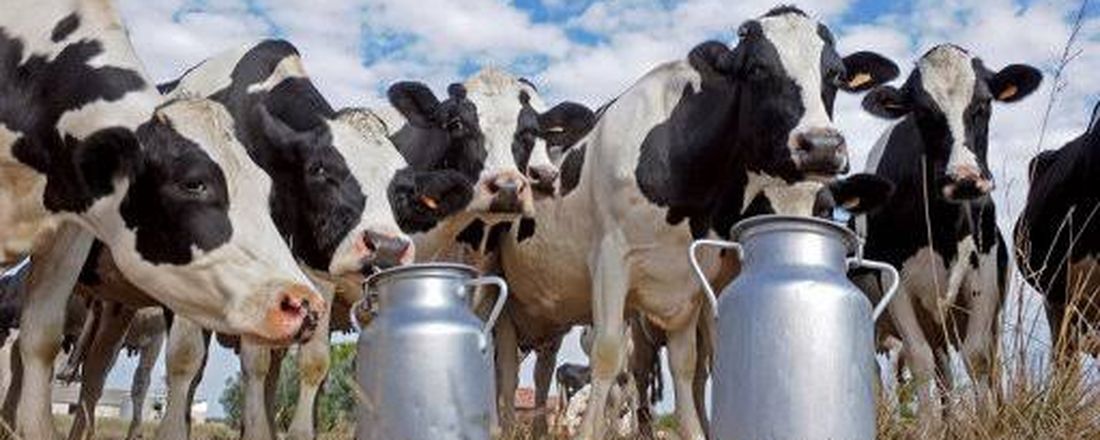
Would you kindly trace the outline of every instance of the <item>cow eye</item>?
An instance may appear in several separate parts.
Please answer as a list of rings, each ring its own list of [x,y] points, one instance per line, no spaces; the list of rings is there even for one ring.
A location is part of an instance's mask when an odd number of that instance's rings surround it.
[[[308,171],[311,176],[322,177],[326,175],[327,171],[323,164],[316,164],[311,166]]]
[[[205,194],[207,190],[207,187],[204,181],[198,180],[190,180],[179,183],[179,188],[185,193],[189,195],[196,196],[201,196]]]

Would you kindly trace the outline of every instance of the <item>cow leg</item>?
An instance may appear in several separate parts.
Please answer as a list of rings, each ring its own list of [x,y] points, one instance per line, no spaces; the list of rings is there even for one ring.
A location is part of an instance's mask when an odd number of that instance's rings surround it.
[[[18,437],[26,439],[49,439],[57,436],[51,413],[53,362],[60,349],[68,300],[71,295],[81,269],[87,257],[94,237],[75,224],[67,222],[59,227],[49,244],[37,252],[27,281],[24,308],[21,315],[20,350],[23,368],[22,390],[16,410],[16,432]]]
[[[18,350],[14,349],[16,336],[8,338],[0,348],[0,402],[6,400],[7,394],[14,379],[13,369],[14,367],[13,356]]]
[[[182,440],[190,438],[190,408],[192,400],[193,387],[197,386],[206,360],[209,341],[201,327],[186,318],[176,315],[172,321],[168,334],[166,358],[167,389],[167,398],[164,414],[155,434],[157,440]]]
[[[242,440],[266,440],[275,439],[267,404],[268,386],[267,380],[274,356],[272,349],[242,340],[240,351],[244,397],[242,428]]]
[[[299,379],[299,391],[294,414],[286,436],[290,440],[312,440],[315,436],[315,409],[317,396],[330,369],[330,323],[332,308],[334,302],[336,286],[322,277],[314,275],[311,271],[307,271],[307,275],[319,289],[326,303],[330,305],[330,311],[322,316],[317,325],[318,331],[310,340],[300,346],[298,353]]]
[[[580,438],[592,440],[605,438],[607,420],[605,416],[609,391],[622,367],[624,351],[625,329],[624,315],[629,287],[628,283],[629,275],[624,265],[623,246],[611,237],[605,237],[597,248],[593,281],[593,328],[595,335],[591,354],[592,382],[588,404],[579,434]]]
[[[914,299],[910,294],[909,289],[903,284],[888,307],[893,321],[903,343],[903,357],[910,370],[918,399],[918,415],[929,432],[935,432],[943,409],[936,395],[936,362],[933,350],[926,338],[918,321],[914,307]]]
[[[686,439],[706,439],[696,408],[696,400],[694,396],[694,390],[698,356],[697,349],[697,330],[698,310],[687,326],[680,329],[670,331],[668,340],[669,362],[672,377],[675,402],[675,413],[680,426],[681,438]]]
[[[547,400],[557,361],[557,357],[563,337],[559,336],[553,341],[540,348],[537,352],[537,359],[535,371],[535,409],[536,413],[534,421],[533,432],[534,438],[544,438],[548,432],[548,417]]]
[[[514,427],[515,419],[514,415],[515,393],[518,386],[519,362],[519,352],[517,331],[511,316],[507,309],[496,325],[495,330],[495,348],[497,383],[497,402],[501,433],[505,435],[511,434]]]
[[[93,338],[98,330],[98,323],[103,312],[103,301],[97,300],[91,300],[89,309],[83,324],[81,332],[62,368],[57,374],[57,379],[66,382],[72,383],[81,380],[80,371],[88,346],[93,343]]]
[[[143,411],[152,372],[161,351],[165,337],[164,333],[158,331],[142,349],[140,355],[139,364],[133,376],[131,389],[132,411],[132,416],[126,437],[126,440],[141,438]]]
[[[102,315],[99,319],[96,331],[83,363],[83,378],[80,389],[79,404],[69,434],[69,440],[90,439],[95,435],[95,409],[102,394],[106,378],[118,355],[135,311],[116,302],[108,302],[103,305]]]
[[[999,315],[1003,294],[1000,287],[999,278],[1000,269],[996,257],[998,249],[994,247],[988,254],[980,257],[977,273],[972,275],[971,289],[972,295],[967,297],[969,314],[961,347],[961,354],[968,372],[978,391],[979,408],[986,408],[997,400],[1000,388],[997,370],[999,339]]]
[[[5,391],[4,404],[2,411],[3,425],[0,429],[0,439],[6,438],[6,434],[14,428],[15,410],[20,394],[22,383],[23,372],[22,365],[22,358],[20,354],[18,334],[14,332],[11,340],[7,343],[9,352],[7,356],[10,363],[10,377],[8,386]]]
[[[714,344],[716,340],[715,319],[714,314],[710,312],[709,305],[700,310],[696,346],[697,359],[693,385],[693,394],[698,418],[704,435],[709,436],[710,432],[709,420],[706,413],[706,384],[709,377],[713,360]],[[656,374],[660,374],[658,362]]]

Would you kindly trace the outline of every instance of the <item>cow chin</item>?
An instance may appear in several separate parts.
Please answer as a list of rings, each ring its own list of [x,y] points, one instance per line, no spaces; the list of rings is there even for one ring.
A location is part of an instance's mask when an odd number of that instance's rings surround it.
[[[798,171],[805,176],[818,179],[830,179],[838,175],[846,174],[849,170],[850,164],[846,152],[841,151],[822,154],[799,152],[792,153],[792,158]]]
[[[983,197],[991,193],[995,186],[992,180],[986,179],[980,179],[978,180],[948,181],[940,187],[943,196],[947,201],[954,202],[965,202]]]

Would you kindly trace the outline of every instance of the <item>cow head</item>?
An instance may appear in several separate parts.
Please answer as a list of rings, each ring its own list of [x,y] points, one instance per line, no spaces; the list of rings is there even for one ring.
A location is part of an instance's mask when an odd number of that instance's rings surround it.
[[[402,151],[429,149],[425,151],[405,153],[406,158],[445,157],[430,146],[449,143],[453,149],[456,140],[476,137],[479,141],[479,155],[464,155],[480,160],[477,167],[462,166],[463,160],[435,167],[465,172],[470,177],[473,192],[468,211],[532,215],[534,197],[553,194],[559,170],[551,160],[550,150],[573,144],[590,130],[595,118],[592,111],[580,104],[565,102],[547,110],[536,89],[530,82],[490,68],[477,73],[463,85],[453,84],[448,89],[449,99],[438,104],[428,88],[401,83],[390,89],[391,102],[415,125],[414,109],[425,106],[410,106],[411,102],[429,103],[426,107],[438,106],[435,125],[447,128],[447,142],[441,142],[442,135],[431,136],[423,131],[420,138],[426,141],[418,145],[401,145],[403,140],[400,131],[394,140]],[[469,136],[472,129],[477,129],[478,136]],[[455,124],[464,129],[456,132],[452,128]],[[460,149],[471,149],[460,142]],[[465,170],[477,168],[476,174]],[[473,115],[473,124],[466,120]],[[414,159],[409,160],[416,167]]]
[[[909,115],[914,118],[921,134],[926,156],[931,166],[932,178],[942,195],[948,200],[967,200],[983,196],[993,191],[994,183],[987,163],[988,145],[988,127],[993,101],[1014,102],[1026,97],[1037,88],[1042,78],[1040,71],[1028,65],[1016,64],[1008,66],[998,72],[989,71],[980,60],[957,46],[945,44],[933,48],[923,56],[901,89],[888,86],[880,86],[864,98],[863,107],[876,116],[894,119]]]
[[[845,139],[831,119],[836,91],[861,92],[893,79],[899,74],[896,65],[880,55],[869,52],[858,52],[843,58],[837,53],[833,36],[827,28],[794,7],[779,7],[756,20],[745,22],[738,31],[739,41],[733,49],[718,43],[706,43],[695,50],[696,65],[704,64],[704,68],[736,83],[736,123],[737,141],[749,170],[780,176],[791,182],[808,175],[830,176],[845,172],[849,166]]]
[[[877,175],[860,173],[847,177],[828,181],[808,180],[791,184],[779,178],[759,178],[751,180],[746,190],[747,202],[741,217],[768,214],[797,215],[831,219],[838,208],[853,214],[866,213],[886,204],[895,189],[893,183]]]
[[[283,235],[289,236],[294,253],[310,266],[337,276],[360,274],[411,262],[414,257],[414,247],[410,238],[403,233],[394,217],[386,191],[397,170],[405,166],[404,160],[385,136],[385,132],[361,130],[345,119],[316,118],[314,127],[299,131],[269,112],[263,103],[255,107],[265,136],[279,157],[271,167],[276,175],[276,185],[282,187],[275,204],[277,222],[284,228]]]
[[[250,159],[232,133],[232,120],[223,107],[209,100],[187,99],[170,102],[156,111],[152,119],[136,128],[134,140],[142,145],[134,168],[139,170],[131,179],[114,182],[125,187],[125,198],[106,197],[97,201],[82,217],[110,247],[116,262],[128,279],[173,309],[211,329],[242,334],[260,343],[285,343],[308,338],[327,305],[298,267],[271,220],[267,201],[271,192],[271,181]],[[117,155],[103,155],[100,160]]]

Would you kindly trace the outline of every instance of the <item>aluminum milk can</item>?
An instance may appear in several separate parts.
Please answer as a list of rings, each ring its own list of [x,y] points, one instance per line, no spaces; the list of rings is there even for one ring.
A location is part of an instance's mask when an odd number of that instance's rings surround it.
[[[360,331],[357,356],[357,379],[364,396],[359,408],[356,436],[359,440],[412,440],[489,439],[491,426],[495,421],[494,359],[490,332],[507,298],[507,286],[499,277],[479,277],[475,268],[452,264],[415,264],[379,272],[366,280],[364,302],[353,308],[353,322],[358,309],[365,308],[375,317]],[[487,321],[483,323],[472,311],[472,298],[475,287],[487,284],[499,286],[500,293]]]
[[[772,215],[749,218],[735,225],[731,231],[732,242],[699,239],[690,248],[692,264],[716,311],[718,332],[712,390],[713,435],[721,440],[792,439],[872,440],[876,436],[874,322],[883,312],[897,290],[898,272],[890,265],[861,259],[861,243],[854,233],[838,223],[813,218]],[[694,255],[700,245],[738,250],[743,270],[717,301]],[[847,271],[858,266],[884,271],[889,281],[885,296],[873,310],[868,297],[847,278]]]

